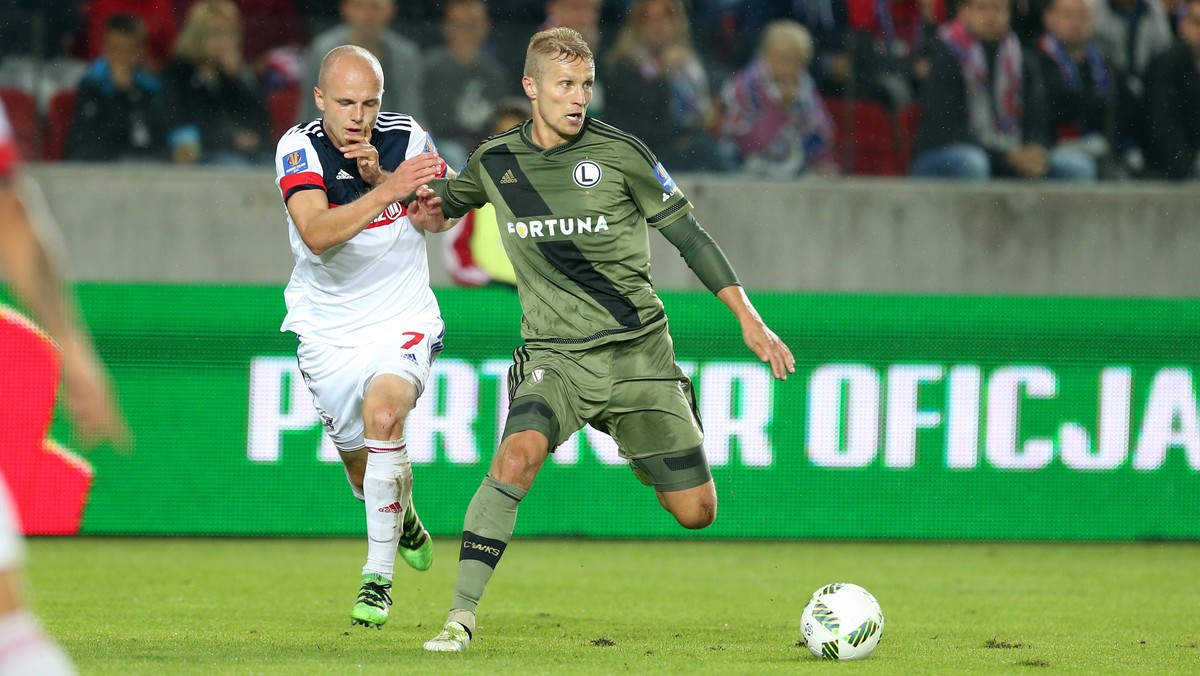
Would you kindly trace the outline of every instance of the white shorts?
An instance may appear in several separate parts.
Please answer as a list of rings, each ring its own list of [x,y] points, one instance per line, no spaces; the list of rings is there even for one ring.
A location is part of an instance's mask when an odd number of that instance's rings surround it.
[[[23,563],[25,546],[18,522],[16,508],[10,496],[6,483],[0,477],[0,571],[16,570]]]
[[[354,347],[337,347],[322,343],[302,341],[297,351],[299,368],[313,396],[314,403],[325,430],[340,451],[357,451],[365,447],[362,405],[367,387],[376,376],[386,374],[402,377],[416,386],[418,396],[423,392],[430,373],[431,364],[443,347],[444,323],[438,318],[428,322],[414,323],[410,329],[392,338]]]

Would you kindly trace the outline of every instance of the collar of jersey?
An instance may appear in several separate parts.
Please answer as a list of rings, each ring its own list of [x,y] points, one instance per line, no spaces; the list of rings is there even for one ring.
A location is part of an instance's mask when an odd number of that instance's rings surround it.
[[[527,121],[520,126],[520,137],[527,146],[537,152],[547,157],[567,151],[581,140],[590,126],[591,116],[585,116],[584,121],[579,132],[576,136],[561,144],[547,149],[543,149],[531,138],[530,133],[533,123],[532,119]]]

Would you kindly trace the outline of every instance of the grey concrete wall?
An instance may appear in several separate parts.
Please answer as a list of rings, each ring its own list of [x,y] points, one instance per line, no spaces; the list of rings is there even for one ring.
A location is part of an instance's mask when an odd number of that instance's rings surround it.
[[[839,179],[765,183],[730,178],[692,176],[679,181],[696,206],[698,218],[720,243],[749,289],[911,293],[957,293],[1188,297],[1200,293],[1193,270],[1200,251],[1200,192],[1195,185],[1107,185],[1080,188],[1041,183],[1000,183],[972,186],[925,182]],[[84,280],[261,283],[284,284],[291,270],[283,208],[269,171],[36,165],[28,170],[39,181],[68,244],[72,277]],[[670,244],[653,235],[655,282],[662,288],[701,288]],[[448,284],[436,234],[429,239],[433,284]]]

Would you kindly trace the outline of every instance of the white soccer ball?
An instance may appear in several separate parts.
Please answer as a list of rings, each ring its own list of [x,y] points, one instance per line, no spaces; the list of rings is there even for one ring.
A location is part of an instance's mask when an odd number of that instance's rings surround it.
[[[803,640],[807,648],[816,656],[828,659],[845,660],[865,659],[874,651],[880,639],[884,624],[884,616],[878,601],[862,587],[847,583],[833,583],[820,588],[814,594],[803,611],[800,624]]]

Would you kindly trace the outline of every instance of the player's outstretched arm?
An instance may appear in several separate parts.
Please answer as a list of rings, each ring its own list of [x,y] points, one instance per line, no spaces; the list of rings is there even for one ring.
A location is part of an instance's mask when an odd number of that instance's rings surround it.
[[[126,423],[117,408],[108,375],[96,354],[89,336],[77,318],[73,302],[66,291],[52,252],[32,219],[16,186],[11,183],[0,183],[0,268],[4,269],[14,292],[58,345],[61,351],[68,407],[81,438],[87,446],[107,441],[119,448],[128,447],[129,435]],[[47,223],[41,227],[53,227]]]
[[[795,373],[795,360],[789,347],[765,324],[740,285],[726,286],[717,293],[717,297],[730,309],[740,322],[745,343],[762,362],[770,364],[774,377],[781,380],[786,380],[788,375]]]
[[[790,350],[778,336],[767,327],[745,293],[732,267],[720,248],[696,221],[692,214],[689,213],[660,229],[665,238],[673,244],[700,281],[728,307],[741,323],[744,339],[748,347],[765,363],[770,363],[773,374],[777,379],[786,380],[788,374],[795,372],[795,361]]]
[[[320,190],[303,190],[295,193],[288,199],[287,208],[303,241],[312,252],[319,255],[349,240],[363,230],[391,204],[413,193],[416,188],[435,178],[442,168],[442,159],[435,153],[422,153],[406,160],[393,172],[386,174],[380,184],[358,199],[335,209],[330,208],[326,194]]]

